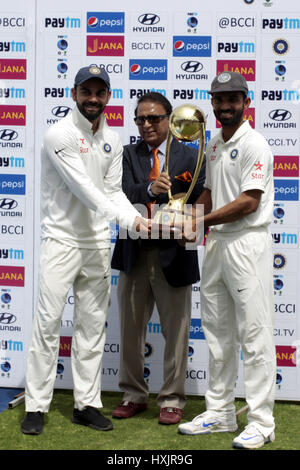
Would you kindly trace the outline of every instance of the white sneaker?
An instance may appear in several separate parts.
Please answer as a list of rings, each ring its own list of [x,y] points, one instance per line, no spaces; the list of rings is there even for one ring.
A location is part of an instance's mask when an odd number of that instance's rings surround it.
[[[234,439],[232,444],[234,448],[239,448],[254,449],[259,448],[264,446],[264,444],[270,443],[275,440],[275,435],[273,431],[268,437],[264,437],[262,433],[252,424],[249,424],[244,430],[241,434]]]
[[[232,432],[236,431],[238,427],[234,417],[232,421],[227,421],[223,420],[215,414],[211,412],[207,411],[197,416],[190,422],[180,424],[178,429],[179,433],[183,434],[194,435],[205,434],[209,434],[217,432]]]

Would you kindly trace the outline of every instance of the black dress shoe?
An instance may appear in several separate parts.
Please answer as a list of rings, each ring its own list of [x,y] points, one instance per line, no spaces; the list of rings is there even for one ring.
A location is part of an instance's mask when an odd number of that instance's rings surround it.
[[[88,406],[82,410],[74,409],[72,423],[78,424],[90,427],[90,428],[102,431],[113,430],[113,425],[111,421],[103,416],[99,411],[99,410],[93,407]]]
[[[43,413],[39,411],[37,412],[27,412],[26,416],[21,425],[21,431],[25,434],[38,435],[42,433],[43,432],[44,422],[44,413]]]

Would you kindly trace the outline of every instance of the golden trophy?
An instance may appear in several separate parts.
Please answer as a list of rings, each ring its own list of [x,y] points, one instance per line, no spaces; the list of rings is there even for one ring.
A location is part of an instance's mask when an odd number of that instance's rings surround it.
[[[192,213],[187,211],[185,206],[193,190],[198,178],[203,163],[205,144],[205,134],[206,120],[203,111],[199,108],[193,105],[187,104],[178,107],[174,109],[170,116],[169,123],[169,131],[167,136],[165,162],[164,168],[166,173],[169,174],[169,166],[171,141],[173,137],[184,142],[191,142],[199,139],[198,159],[193,177],[187,193],[179,193],[172,196],[171,189],[168,190],[169,201],[162,209],[158,209],[154,216],[152,226],[152,232],[159,232],[160,236],[164,232],[168,232],[172,237],[172,226],[179,223],[183,226],[185,221],[193,219]]]

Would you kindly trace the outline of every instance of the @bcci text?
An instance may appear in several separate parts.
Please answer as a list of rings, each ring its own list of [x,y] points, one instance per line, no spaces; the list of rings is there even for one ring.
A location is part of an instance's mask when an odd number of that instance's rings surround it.
[[[185,239],[186,243],[186,249],[194,249],[204,241],[204,226],[203,222],[204,208],[204,204],[199,204],[194,207],[190,204],[185,204],[183,210],[170,209],[166,205],[151,204],[151,219],[149,219],[148,210],[149,209],[146,205],[140,204],[132,204],[135,208],[142,216],[150,220],[151,228],[151,232],[148,234],[138,232],[135,228],[127,232],[127,230],[120,227],[119,232],[119,239],[126,239],[128,238],[135,239],[141,238],[146,239],[165,239],[163,240],[172,239],[180,240]],[[153,219],[158,210],[160,214],[159,222]],[[160,226],[160,230],[158,230],[158,223]]]

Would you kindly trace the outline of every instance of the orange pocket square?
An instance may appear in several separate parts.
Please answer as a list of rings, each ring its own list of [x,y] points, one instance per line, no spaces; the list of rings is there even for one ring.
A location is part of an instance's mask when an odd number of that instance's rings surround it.
[[[192,176],[190,172],[189,171],[185,171],[185,172],[177,176],[175,176],[175,178],[181,181],[186,182],[191,182],[192,180]]]

